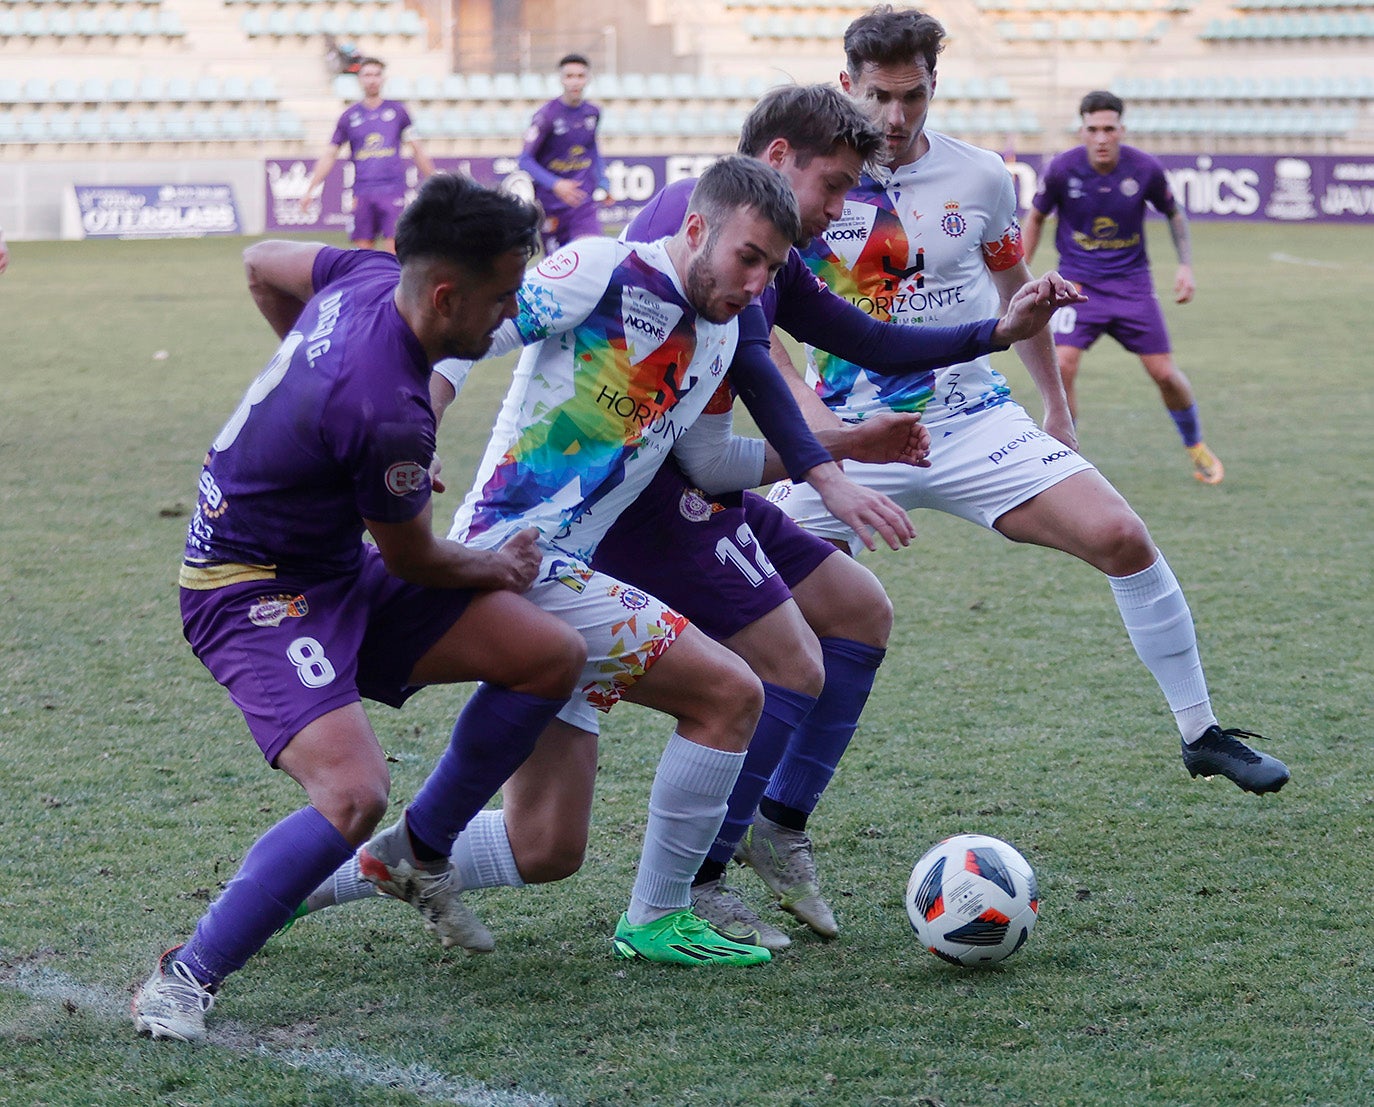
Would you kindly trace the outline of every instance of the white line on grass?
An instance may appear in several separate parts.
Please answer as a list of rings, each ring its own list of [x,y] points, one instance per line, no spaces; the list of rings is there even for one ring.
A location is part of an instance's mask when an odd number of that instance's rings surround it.
[[[1304,258],[1276,252],[1270,254],[1270,260],[1277,263],[1327,269],[1340,270],[1345,268],[1344,264],[1316,259]]]
[[[490,1089],[477,1082],[456,1080],[418,1063],[401,1064],[340,1048],[316,1049],[286,1049],[263,1045],[241,1024],[217,1021],[208,1046],[240,1053],[255,1053],[275,1062],[334,1077],[345,1077],[361,1084],[400,1089],[422,1098],[467,1107],[553,1107],[557,1100],[540,1095]],[[129,1023],[128,995],[79,983],[63,974],[43,968],[0,965],[0,985],[10,986],[32,999],[65,1003],[109,1021]],[[170,1042],[167,1048],[186,1048]]]

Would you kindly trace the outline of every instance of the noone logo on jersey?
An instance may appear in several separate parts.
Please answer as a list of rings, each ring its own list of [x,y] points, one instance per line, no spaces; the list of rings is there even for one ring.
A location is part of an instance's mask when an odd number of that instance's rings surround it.
[[[638,364],[662,346],[683,315],[682,309],[676,305],[661,300],[643,289],[631,286],[624,288],[621,303],[621,320],[627,350],[631,365]]]
[[[843,213],[825,232],[824,237],[831,250],[847,267],[852,268],[862,252],[874,225],[878,209],[871,205],[846,203]]]

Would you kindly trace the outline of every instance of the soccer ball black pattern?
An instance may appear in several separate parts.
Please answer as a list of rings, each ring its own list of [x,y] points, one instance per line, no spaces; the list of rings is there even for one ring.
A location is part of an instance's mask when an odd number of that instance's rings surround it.
[[[987,835],[963,834],[944,839],[924,854],[914,867],[906,891],[907,913],[918,939],[932,953],[950,963],[966,966],[986,966],[1002,961],[1024,945],[1034,927],[1038,912],[1038,888],[1034,871],[1022,855],[1007,842]]]

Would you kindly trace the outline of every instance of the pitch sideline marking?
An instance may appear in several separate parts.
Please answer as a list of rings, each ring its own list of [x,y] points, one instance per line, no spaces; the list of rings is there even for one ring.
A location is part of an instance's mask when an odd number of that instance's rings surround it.
[[[345,1048],[309,1049],[274,1048],[257,1042],[246,1027],[230,1021],[216,1023],[216,1037],[198,1048],[218,1048],[240,1053],[254,1053],[297,1069],[349,1078],[361,1084],[397,1088],[423,1098],[468,1107],[554,1107],[556,1100],[537,1094],[492,1090],[478,1082],[456,1080],[418,1063],[403,1064],[369,1057]],[[46,969],[23,966],[0,966],[0,982],[37,1001],[64,1001],[110,1022],[128,1022],[128,999],[126,995],[83,984],[65,975]]]
[[[1347,267],[1340,263],[1324,261],[1319,259],[1304,258],[1276,252],[1270,254],[1270,260],[1277,263],[1299,265],[1309,267],[1336,270],[1341,270]]]

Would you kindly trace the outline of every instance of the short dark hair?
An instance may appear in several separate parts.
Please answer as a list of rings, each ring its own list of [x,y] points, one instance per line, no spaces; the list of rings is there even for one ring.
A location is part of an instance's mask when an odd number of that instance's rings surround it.
[[[1113,93],[1103,90],[1096,90],[1088,93],[1082,98],[1079,107],[1080,116],[1099,111],[1111,111],[1116,113],[1120,116],[1124,114],[1125,106],[1122,100]]]
[[[570,53],[563,56],[558,62],[556,68],[560,70],[566,65],[571,64],[578,64],[590,69],[590,63],[586,56],[579,53]]]
[[[795,196],[787,180],[775,169],[751,157],[732,155],[719,159],[700,176],[692,192],[687,211],[700,213],[712,229],[722,224],[738,209],[750,208],[769,221],[792,243],[802,238],[801,220]]]
[[[853,148],[865,162],[876,155],[882,145],[882,132],[859,109],[853,100],[830,84],[784,85],[768,91],[752,109],[744,123],[739,141],[738,153],[760,158],[771,142],[782,137],[797,151],[798,164],[803,167],[813,156],[828,156],[841,147]]]
[[[384,70],[386,69],[386,63],[379,58],[370,56],[361,58],[356,64],[359,70],[364,67],[370,65],[374,65],[379,67]]]
[[[426,180],[399,219],[395,238],[396,256],[403,266],[412,261],[430,259],[453,263],[474,277],[486,277],[493,273],[496,259],[513,250],[523,250],[528,259],[538,247],[541,218],[539,209],[511,194],[484,187],[467,177],[455,174],[439,173]]]
[[[920,57],[929,74],[935,74],[937,55],[941,52],[946,33],[942,24],[932,16],[915,9],[896,9],[890,3],[876,6],[852,22],[845,31],[843,40],[847,70],[851,78],[859,78],[865,65],[892,65],[907,64]]]

